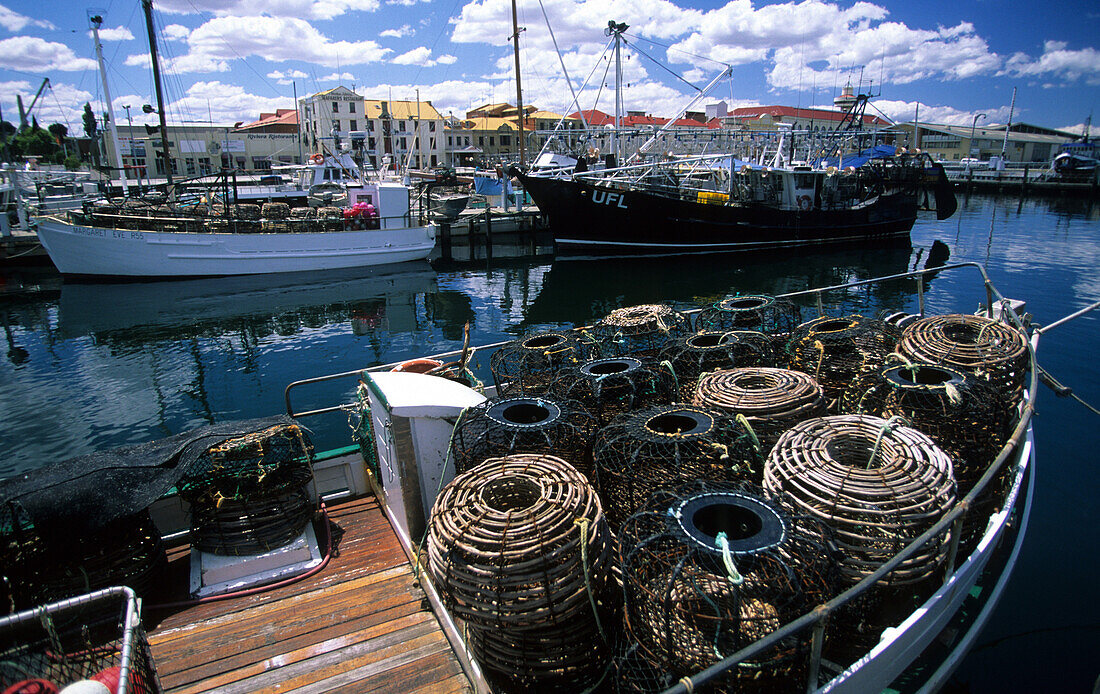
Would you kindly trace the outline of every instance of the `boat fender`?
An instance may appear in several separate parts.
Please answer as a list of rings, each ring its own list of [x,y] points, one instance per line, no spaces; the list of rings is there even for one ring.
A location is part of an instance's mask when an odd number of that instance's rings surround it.
[[[796,200],[798,207],[801,211],[809,211],[812,207],[812,201],[811,197],[806,195],[801,195],[803,196],[798,196]]]

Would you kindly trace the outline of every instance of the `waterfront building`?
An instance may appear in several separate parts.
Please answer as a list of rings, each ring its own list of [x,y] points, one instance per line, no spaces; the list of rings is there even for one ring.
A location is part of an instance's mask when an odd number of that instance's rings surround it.
[[[948,162],[959,161],[967,157],[987,161],[992,157],[1000,157],[1003,149],[1005,163],[1049,164],[1061,144],[1076,139],[1074,134],[1022,123],[1013,124],[1006,139],[1006,127],[1002,125],[990,127],[973,127],[969,125],[947,125],[909,122],[897,124],[901,142],[928,152],[934,159]]]

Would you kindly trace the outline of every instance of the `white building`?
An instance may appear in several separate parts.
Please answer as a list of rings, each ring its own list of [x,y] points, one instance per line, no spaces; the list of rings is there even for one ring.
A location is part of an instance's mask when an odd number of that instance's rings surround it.
[[[430,101],[382,100],[367,99],[341,86],[299,100],[299,120],[304,148],[310,153],[320,152],[324,149],[352,149],[361,150],[364,161],[369,167],[380,168],[386,160],[392,167],[422,169],[446,164],[446,152],[443,117],[432,105]]]

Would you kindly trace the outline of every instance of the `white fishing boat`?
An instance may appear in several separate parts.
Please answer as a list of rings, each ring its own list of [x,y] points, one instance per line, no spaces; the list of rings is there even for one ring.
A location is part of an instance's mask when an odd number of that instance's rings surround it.
[[[147,683],[159,676],[157,687],[234,692],[302,688],[309,691],[387,689],[377,678],[391,676],[401,691],[500,691],[500,661],[485,661],[476,610],[508,607],[521,615],[524,600],[499,593],[495,570],[480,576],[484,605],[456,604],[452,586],[441,579],[435,521],[443,511],[441,499],[459,478],[476,478],[481,465],[460,474],[455,471],[467,418],[497,395],[495,387],[482,387],[474,372],[485,370],[466,348],[411,363],[393,364],[296,381],[286,389],[287,418],[221,424],[69,466],[45,471],[52,491],[65,489],[64,475],[96,500],[90,474],[107,474],[139,484],[170,550],[172,572],[183,574],[190,553],[192,595],[208,595],[200,604],[176,593],[146,599],[147,608],[164,615],[149,632],[149,663],[140,665]],[[915,283],[915,313],[895,313],[887,321],[910,327],[941,317],[926,315],[926,287],[936,273],[977,272],[984,301],[979,317],[956,315],[956,323],[983,326],[981,330],[955,329],[951,339],[986,344],[990,334],[1013,335],[1013,382],[1026,386],[1006,414],[1003,443],[983,465],[969,492],[954,495],[924,531],[903,546],[894,541],[879,564],[842,590],[817,595],[802,614],[786,621],[768,617],[765,629],[703,640],[709,664],[685,674],[657,671],[638,691],[688,692],[735,677],[742,662],[766,678],[773,664],[783,669],[782,691],[837,692],[933,692],[943,685],[994,611],[1024,541],[1032,499],[1035,454],[1031,423],[1039,371],[1033,359],[1041,335],[1069,318],[1029,332],[1023,305],[1003,299],[978,264],[966,263],[786,295],[828,317],[838,295],[862,296],[868,285]],[[357,445],[309,454],[308,494],[320,511],[301,542],[284,551],[222,558],[198,552],[195,525],[188,530],[188,503],[176,495],[163,497],[145,480],[153,469],[166,490],[193,467],[176,473],[155,461],[161,454],[173,465],[202,458],[201,450],[250,450],[263,437],[244,426],[259,423],[309,452],[297,423],[350,414]],[[555,570],[572,561],[584,577],[573,576],[571,600],[584,619],[605,619],[602,629],[618,629],[617,601],[598,604],[593,594],[599,558],[591,553],[599,525],[576,524],[570,515],[564,523],[568,543],[526,556]],[[858,603],[919,558],[934,558],[918,603],[901,591],[890,623],[868,635],[836,631],[846,605]],[[526,486],[518,474],[487,485],[481,501],[518,523],[530,522],[521,505],[571,497],[549,482]],[[0,483],[0,501],[58,525],[78,509],[59,509],[29,475]],[[700,581],[737,587],[734,557],[748,587],[754,567],[747,548],[727,552]],[[521,426],[535,426],[551,407],[537,400],[514,409],[497,408],[489,414]],[[716,530],[734,529],[741,517],[684,514],[712,542]],[[757,657],[781,644],[802,643],[795,668]],[[598,663],[595,671],[631,686],[626,656]],[[315,401],[317,392],[334,393],[339,383],[359,384],[354,402]],[[560,640],[541,643],[545,651],[526,666],[556,670]],[[841,665],[822,654],[855,641],[861,650]],[[570,337],[563,331],[553,345],[543,337],[531,348],[545,355]],[[518,568],[488,549],[489,563],[501,570]],[[443,364],[447,378],[407,371]],[[710,635],[708,623],[685,621],[681,628]],[[863,441],[871,457],[859,466],[871,469],[880,444]],[[567,666],[590,670],[595,651]],[[136,506],[119,487],[110,503]],[[57,638],[46,634],[39,640],[48,653]],[[508,347],[503,343],[478,348],[481,355]],[[487,543],[497,528],[488,527],[476,542]],[[750,528],[734,540],[750,542],[755,531]],[[590,340],[598,331],[578,330],[575,336]],[[265,463],[261,477],[281,478]],[[303,457],[282,458],[299,470]],[[183,585],[182,575],[162,583],[167,586]],[[104,503],[86,507],[104,516]],[[633,578],[625,569],[620,575],[624,585]],[[590,684],[560,691],[589,691]],[[19,677],[44,676],[23,670]],[[841,449],[853,442],[833,440]],[[294,406],[310,400],[312,409]]]
[[[295,217],[285,204],[271,203],[263,206],[230,204],[211,208],[198,205],[164,207],[156,209],[128,206],[89,206],[79,212],[38,217],[38,237],[59,271],[64,274],[109,277],[200,277],[329,270],[425,259],[435,246],[435,225],[417,223],[410,209],[408,188],[396,183],[377,182],[358,188],[355,202],[365,207],[307,209],[310,216]],[[363,217],[366,204],[378,215]],[[273,216],[262,216],[262,209]]]

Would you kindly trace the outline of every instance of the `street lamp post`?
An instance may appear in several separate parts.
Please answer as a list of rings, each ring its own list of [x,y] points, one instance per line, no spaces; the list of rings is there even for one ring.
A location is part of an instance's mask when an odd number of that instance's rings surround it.
[[[979,119],[987,117],[985,113],[978,113],[973,117],[970,137],[969,142],[969,147],[970,151],[967,158],[967,172],[969,175],[974,152],[974,140],[976,124]]]

